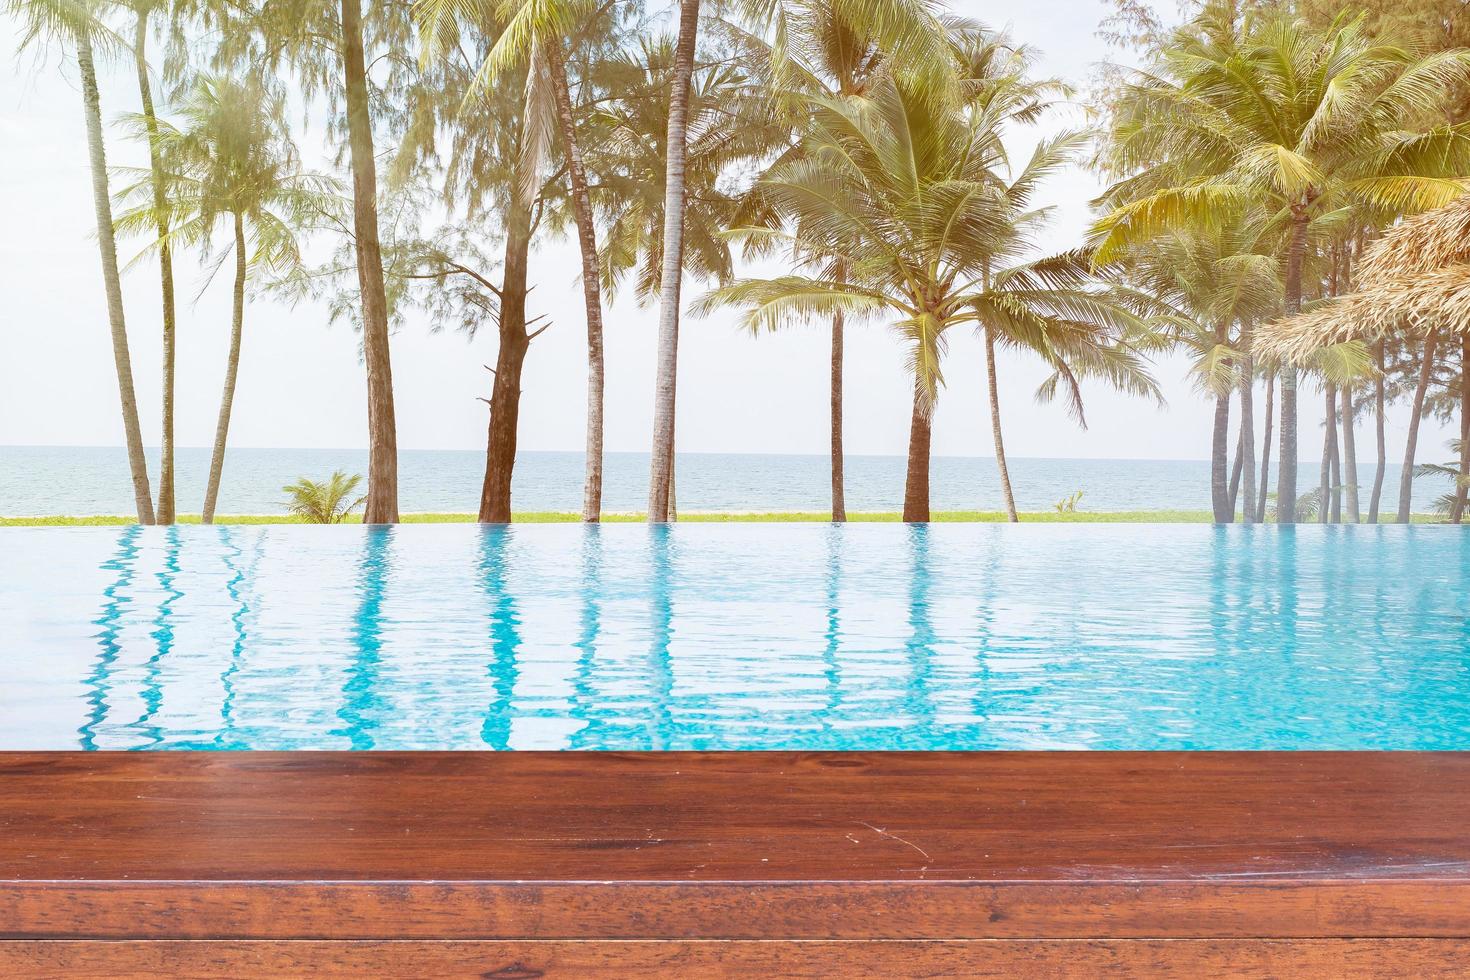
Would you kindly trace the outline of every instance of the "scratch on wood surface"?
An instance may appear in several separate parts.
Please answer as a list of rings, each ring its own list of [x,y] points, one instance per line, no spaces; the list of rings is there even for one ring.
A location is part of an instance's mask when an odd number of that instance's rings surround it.
[[[926,862],[932,861],[932,857],[924,849],[913,843],[895,834],[889,832],[864,821],[856,821],[860,824],[868,828],[881,836],[895,840],[911,848],[919,853],[925,858]]]

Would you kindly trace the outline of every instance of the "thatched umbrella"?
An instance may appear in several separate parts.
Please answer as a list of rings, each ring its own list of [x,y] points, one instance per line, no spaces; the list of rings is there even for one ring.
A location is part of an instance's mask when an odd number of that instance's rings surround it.
[[[1438,270],[1470,262],[1470,197],[1463,197],[1448,206],[1409,218],[1393,228],[1366,249],[1358,267],[1359,288],[1369,289],[1410,275]]]
[[[1355,340],[1372,341],[1396,331],[1406,330],[1426,336],[1431,330],[1441,333],[1470,333],[1470,260],[1392,279],[1382,279],[1358,291],[1316,306],[1308,312],[1266,323],[1256,335],[1253,350],[1258,357],[1301,363],[1325,348]]]
[[[1353,340],[1374,341],[1396,331],[1404,331],[1424,337],[1424,358],[1409,428],[1398,513],[1399,522],[1407,522],[1419,422],[1430,378],[1435,347],[1442,334],[1459,335],[1464,363],[1470,366],[1470,197],[1464,197],[1445,207],[1407,219],[1366,248],[1358,267],[1358,291],[1320,305],[1308,312],[1270,322],[1257,332],[1253,349],[1257,357],[1300,363],[1319,350]],[[1470,475],[1470,381],[1462,381],[1460,476]],[[1459,524],[1465,505],[1464,493],[1457,493],[1450,519]]]

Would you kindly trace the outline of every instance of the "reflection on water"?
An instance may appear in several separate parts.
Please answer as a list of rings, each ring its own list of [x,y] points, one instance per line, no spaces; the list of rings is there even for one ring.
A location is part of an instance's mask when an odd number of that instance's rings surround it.
[[[86,720],[78,729],[82,749],[97,749],[97,729],[107,717],[111,673],[122,651],[121,626],[124,620],[123,612],[130,602],[129,587],[135,574],[134,562],[138,552],[138,540],[143,530],[139,527],[130,527],[119,533],[114,555],[100,565],[104,571],[117,573],[115,579],[103,592],[102,612],[92,623],[100,629],[95,635],[99,649],[93,669],[85,680],[87,711]],[[7,651],[7,655],[19,655],[15,653]]]
[[[0,686],[0,748],[476,748],[503,749],[930,748],[1470,748],[1470,537],[1451,527],[1326,527],[681,525],[496,527],[7,529],[0,532],[0,679],[19,679]]]

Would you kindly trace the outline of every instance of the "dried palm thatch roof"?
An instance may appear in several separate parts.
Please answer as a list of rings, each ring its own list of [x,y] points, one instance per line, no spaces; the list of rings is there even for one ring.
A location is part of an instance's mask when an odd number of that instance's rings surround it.
[[[1470,261],[1411,276],[1403,276],[1318,306],[1311,311],[1264,325],[1257,335],[1252,349],[1258,357],[1301,363],[1316,351],[1352,340],[1373,340],[1397,329],[1407,329],[1425,332],[1433,328],[1452,333],[1470,333]]]
[[[1410,275],[1425,273],[1455,264],[1470,263],[1470,197],[1463,197],[1445,207],[1409,218],[1388,231],[1384,236],[1368,246],[1359,264],[1358,281],[1366,289]]]
[[[1398,329],[1470,333],[1470,195],[1445,207],[1405,220],[1367,248],[1358,267],[1359,290],[1304,313],[1265,324],[1257,331],[1253,351],[1259,357],[1300,363],[1318,350],[1352,340],[1371,340]]]

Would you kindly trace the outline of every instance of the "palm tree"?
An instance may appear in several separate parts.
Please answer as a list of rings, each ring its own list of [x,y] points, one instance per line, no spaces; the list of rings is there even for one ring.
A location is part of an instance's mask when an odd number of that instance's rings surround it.
[[[1229,490],[1229,404],[1236,388],[1247,394],[1250,381],[1249,344],[1243,333],[1249,323],[1279,310],[1282,287],[1275,258],[1259,251],[1265,220],[1259,213],[1239,214],[1209,232],[1178,232],[1160,237],[1128,253],[1125,264],[1139,288],[1165,302],[1173,311],[1164,330],[1168,341],[1188,352],[1197,385],[1215,400],[1211,456],[1211,495],[1215,523],[1233,523],[1235,510]],[[1242,419],[1240,453],[1245,490],[1244,511],[1246,523],[1256,523],[1254,447],[1248,437],[1252,428],[1250,420]]]
[[[1116,106],[1106,160],[1122,178],[1104,197],[1109,210],[1096,227],[1099,258],[1109,260],[1121,249],[1169,230],[1211,229],[1239,206],[1258,206],[1275,216],[1284,271],[1284,305],[1288,316],[1301,311],[1304,268],[1315,220],[1345,207],[1364,206],[1378,211],[1400,212],[1440,206],[1461,193],[1458,177],[1470,152],[1470,130],[1460,126],[1413,127],[1448,99],[1455,86],[1470,78],[1470,56],[1456,50],[1417,58],[1411,51],[1383,44],[1366,33],[1360,21],[1339,20],[1321,32],[1289,17],[1238,16],[1235,4],[1214,4],[1174,35],[1150,68],[1124,87]],[[1293,501],[1297,494],[1297,368],[1288,364],[1281,371],[1279,498]],[[1284,508],[1280,520],[1292,522],[1291,508]]]
[[[750,229],[746,237],[783,237],[798,254],[830,257],[845,264],[846,277],[795,274],[737,281],[708,295],[700,307],[726,303],[746,307],[745,324],[757,332],[777,328],[792,320],[829,318],[839,310],[851,317],[889,315],[905,342],[914,383],[903,519],[913,522],[929,520],[929,468],[932,415],[943,380],[942,363],[949,328],[990,322],[1045,355],[1069,385],[1077,376],[1066,363],[1070,355],[1083,360],[1098,348],[1100,299],[1080,288],[1062,267],[1079,268],[1076,258],[1020,265],[987,284],[985,266],[997,257],[996,243],[1014,240],[1015,199],[994,179],[1003,149],[985,114],[890,77],[878,80],[866,95],[852,97],[810,96],[806,99],[813,121],[802,157],[764,176],[762,192],[781,219],[782,230]],[[1081,366],[1082,373],[1114,370],[1119,362],[1110,356]],[[1065,288],[1048,297],[1052,284]]]
[[[369,445],[368,487],[365,524],[396,523],[399,519],[396,423],[389,337],[389,311],[383,269],[373,114],[369,98],[367,38],[387,52],[407,44],[410,28],[407,4],[369,4],[365,24],[361,0],[274,0],[261,4],[209,4],[209,24],[221,39],[215,62],[238,66],[245,75],[268,72],[287,62],[295,71],[306,96],[328,93],[334,132],[345,131],[347,164],[352,180],[352,217],[350,233],[357,271],[363,356],[367,385],[367,414]]]
[[[146,49],[151,18],[161,5],[161,0],[129,0],[134,14],[134,30],[132,52],[136,67],[142,111],[150,142],[150,165],[157,237],[160,242],[159,255],[162,321],[161,450],[156,519],[158,524],[169,525],[175,521],[174,428],[176,310],[171,248],[168,238],[171,223],[162,162],[152,142],[158,134]]]
[[[96,226],[125,438],[139,524],[153,524],[155,519],[132,374],[110,198],[95,61],[97,49],[109,52],[123,47],[121,40],[100,21],[101,4],[95,0],[7,0],[5,10],[20,23],[20,44],[23,49],[37,43],[54,43],[73,50],[79,71],[86,128]]]
[[[754,34],[723,25],[749,62],[765,66],[774,105],[788,113],[793,136],[798,137],[807,123],[802,96],[816,94],[838,97],[861,95],[878,76],[897,72],[908,78],[944,78],[964,46],[977,40],[994,50],[1009,49],[1007,39],[954,19],[943,20],[925,3],[894,2],[869,3],[850,0],[796,0],[780,4],[746,4],[749,17],[756,24]],[[832,515],[833,522],[846,521],[843,437],[843,401],[844,315],[840,309],[832,314],[829,379],[829,409]],[[771,219],[756,185],[743,204],[737,223],[748,226]],[[803,151],[798,138],[772,165],[781,167]],[[838,282],[847,275],[842,262],[830,262],[824,272]]]
[[[302,518],[306,523],[323,524],[341,524],[358,507],[365,503],[365,496],[359,496],[354,500],[349,499],[362,481],[360,473],[348,477],[343,470],[336,470],[327,481],[319,482],[302,477],[295,483],[281,488],[289,497],[288,512]]]
[[[1152,306],[1143,296],[1118,288],[1104,289],[1081,252],[1034,260],[1033,233],[1044,225],[1050,210],[1030,206],[1041,184],[1074,160],[1086,137],[1082,132],[1066,132],[1038,143],[1028,162],[1013,176],[1002,136],[1012,125],[1034,123],[1050,108],[1052,97],[1068,91],[1059,81],[1030,77],[1036,53],[980,28],[958,32],[954,47],[958,59],[963,101],[978,118],[978,125],[993,134],[991,180],[999,190],[1005,231],[992,242],[981,266],[980,292],[974,305],[980,316],[977,330],[985,346],[986,383],[994,451],[1008,521],[1019,521],[1005,450],[998,386],[997,345],[1041,356],[1054,370],[1037,394],[1048,399],[1064,385],[1073,417],[1086,427],[1078,375],[1101,376],[1122,389],[1158,397],[1158,389],[1123,343],[1125,338],[1143,339],[1149,332],[1128,307]]]
[[[531,63],[526,105],[528,133],[537,136],[555,127],[562,141],[581,262],[581,278],[587,328],[588,379],[583,522],[600,521],[603,473],[605,367],[599,253],[587,172],[567,65],[568,42],[586,41],[585,31],[572,38],[574,29],[587,23],[609,5],[610,0],[599,5],[593,0],[566,0],[549,3],[514,0],[489,5],[475,0],[419,0],[414,11],[428,56],[438,56],[457,40],[460,19],[484,20],[486,6],[493,6],[505,25],[475,77],[472,93],[482,97],[487,86],[527,60]],[[536,157],[546,141],[533,137],[528,140],[523,193],[535,193],[534,179],[542,168]]]
[[[1004,37],[959,21],[942,21],[926,4],[898,2],[876,5],[845,0],[795,0],[777,5],[756,4],[750,12],[756,31],[748,32],[724,23],[725,32],[745,59],[755,66],[764,66],[774,106],[787,114],[794,139],[771,166],[783,166],[804,152],[799,137],[807,123],[803,96],[817,94],[838,97],[862,95],[875,78],[895,72],[914,79],[945,77],[957,57],[964,58],[977,51],[1004,52],[1014,60],[1025,56]],[[840,309],[832,314],[829,380],[829,407],[832,513],[833,522],[846,521],[843,437],[843,400],[844,314]],[[751,227],[776,220],[763,201],[758,182],[742,203],[736,224]],[[826,263],[823,273],[839,283],[847,273],[839,261]],[[765,252],[758,241],[747,244],[750,255]]]
[[[679,0],[679,23],[670,73],[663,188],[663,231],[661,240],[662,260],[660,277],[654,412],[651,452],[648,522],[664,523],[668,521],[673,485],[677,349],[684,256],[684,231],[690,90],[693,76],[700,7],[700,0]]]
[[[667,294],[666,269],[670,256],[666,162],[670,152],[682,157],[679,179],[682,208],[677,245],[682,272],[704,281],[728,281],[733,275],[732,247],[722,234],[739,204],[738,196],[722,180],[735,165],[757,161],[788,134],[773,115],[757,78],[737,62],[721,62],[695,71],[687,88],[679,129],[685,145],[672,152],[666,142],[678,84],[673,80],[680,56],[676,38],[642,38],[637,46],[599,65],[607,90],[616,95],[591,121],[603,134],[591,165],[599,175],[597,201],[607,223],[601,257],[605,293],[611,296],[629,283],[640,302],[660,302]],[[663,507],[649,520],[668,521],[674,508],[672,455],[666,462]],[[673,373],[660,376],[660,392],[672,393]],[[660,329],[668,325],[664,316],[678,305],[661,307]],[[672,355],[675,348],[660,346],[660,353]]]
[[[172,241],[206,246],[221,222],[230,228],[235,271],[229,352],[202,514],[203,524],[214,521],[239,365],[247,284],[252,268],[278,276],[288,275],[302,265],[296,230],[331,207],[333,186],[330,180],[298,172],[299,159],[283,125],[284,99],[269,94],[256,82],[203,76],[178,108],[183,126],[145,117],[135,117],[135,128],[149,141],[153,158],[169,164],[167,216],[174,226],[154,243],[161,252]],[[135,207],[117,216],[119,229],[152,231],[160,220],[154,196],[159,183],[151,170],[122,195],[139,199]],[[216,271],[230,250],[223,250],[214,266]]]
[[[360,0],[340,0],[340,31],[350,167],[352,172],[354,237],[362,299],[363,349],[367,378],[369,449],[368,490],[364,522],[370,524],[397,523],[399,519],[397,476],[397,449],[387,305],[381,255],[377,206],[378,189],[364,47]]]

